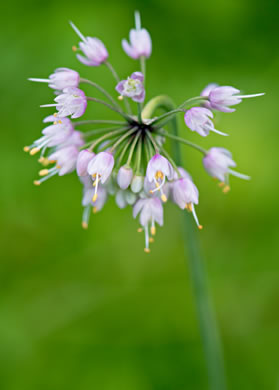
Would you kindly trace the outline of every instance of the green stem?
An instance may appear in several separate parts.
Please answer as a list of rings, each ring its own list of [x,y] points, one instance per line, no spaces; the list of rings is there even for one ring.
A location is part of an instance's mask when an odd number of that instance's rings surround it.
[[[82,133],[83,137],[88,137],[97,135],[105,133],[109,131],[111,131],[116,130],[121,128],[119,127],[110,127],[106,128],[99,128],[92,130],[87,131]],[[126,128],[129,129],[129,127]]]
[[[136,174],[140,174],[141,159],[142,155],[142,136],[140,136],[139,141],[137,147],[136,159],[135,170]]]
[[[132,129],[120,137],[112,147],[111,146],[110,152],[112,153],[115,149],[122,141],[128,137],[137,130],[135,129],[137,128],[134,128]]]
[[[125,131],[126,131],[126,128],[122,128],[122,129],[115,130],[108,133],[94,141],[91,145],[89,149],[91,151],[100,143],[110,137],[116,135]]]
[[[166,132],[158,132],[156,133],[171,139],[182,143],[193,148],[194,148],[199,151],[206,155],[207,154],[207,150],[189,141],[175,135],[173,135],[165,131]]]
[[[117,161],[116,168],[117,169],[119,168],[126,152],[131,143],[133,139],[132,136],[125,144],[123,148],[124,149],[122,149]]]
[[[134,151],[136,144],[140,135],[141,135],[141,131],[137,131],[139,132],[136,134],[131,146],[128,157],[126,165],[130,166]]]
[[[120,79],[116,71],[110,62],[107,61],[103,63],[108,67],[108,68],[111,72],[117,83],[121,82],[120,81]],[[129,101],[124,96],[124,103],[127,111],[131,116],[132,112],[131,107]]]
[[[189,216],[183,213],[183,223],[185,254],[188,254],[188,261],[194,294],[196,301],[197,311],[207,366],[209,382],[211,390],[223,390],[227,389],[222,346],[213,308],[212,307],[204,261],[201,255],[197,235],[197,230]],[[155,111],[159,108],[169,111],[174,109],[174,104],[167,96],[161,96],[153,99],[146,105],[143,111],[143,118],[151,118]],[[176,163],[180,166],[182,162],[179,144],[177,141],[174,145],[173,152],[176,157]],[[174,134],[177,137],[178,127],[177,118],[171,118],[171,123]]]
[[[107,124],[124,125],[128,123],[123,121],[105,120],[81,120],[83,121],[78,121],[74,122],[74,125],[75,127],[80,125],[95,124]]]
[[[138,108],[138,121],[141,125],[142,121],[142,116],[141,111],[142,113],[141,103],[139,103],[137,104]]]
[[[88,84],[92,86],[98,90],[105,96],[109,99],[108,100],[120,110],[122,109],[120,107],[115,100],[106,90],[96,83],[90,80],[81,78],[80,81],[80,83],[84,83]]]
[[[125,119],[129,120],[131,119],[130,116],[129,116],[122,111],[121,111],[117,108],[100,99],[92,97],[87,97],[85,98],[89,101],[92,101],[103,105],[115,112],[116,112],[125,118]]]

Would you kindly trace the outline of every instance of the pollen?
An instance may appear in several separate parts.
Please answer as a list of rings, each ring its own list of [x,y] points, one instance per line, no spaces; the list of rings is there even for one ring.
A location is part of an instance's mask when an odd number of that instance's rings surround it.
[[[39,152],[40,149],[36,147],[34,149],[33,147],[30,151],[30,155],[32,155],[32,156]]]
[[[144,230],[142,228],[138,228],[137,231],[139,233],[140,233]]]
[[[98,195],[99,194],[95,193],[92,199],[93,204],[97,199]]]
[[[155,178],[158,179],[162,179],[163,181],[164,175],[162,171],[157,171],[155,175]]]
[[[118,98],[119,101],[122,101],[124,99],[122,95],[119,95]]]
[[[23,148],[24,152],[29,152],[30,150],[29,146],[26,146]]]
[[[49,172],[49,170],[47,169],[43,169],[39,171],[39,176],[46,176]]]
[[[225,193],[225,194],[229,192],[230,190],[230,186],[226,185],[223,189],[223,193]]]
[[[88,229],[88,223],[86,221],[82,221],[82,228],[84,229]]]
[[[144,252],[146,253],[150,253],[150,249],[148,248],[144,248]]]
[[[191,213],[193,209],[192,208],[192,204],[190,203],[188,203],[188,209]]]
[[[161,199],[163,202],[167,202],[167,198],[165,194],[163,194],[161,195]]]
[[[154,236],[156,234],[156,230],[155,226],[152,226],[150,232],[151,230],[151,234]]]
[[[217,185],[221,188],[226,184],[223,182],[221,182]]]
[[[35,180],[33,183],[34,185],[38,186],[42,183],[38,180]]]
[[[76,45],[72,46],[72,51],[76,52],[78,50],[76,46],[74,46]]]
[[[199,230],[202,230],[203,228],[202,224],[201,226],[200,224],[198,227]]]
[[[149,243],[154,243],[154,241],[155,241],[153,237],[150,237],[149,239]]]

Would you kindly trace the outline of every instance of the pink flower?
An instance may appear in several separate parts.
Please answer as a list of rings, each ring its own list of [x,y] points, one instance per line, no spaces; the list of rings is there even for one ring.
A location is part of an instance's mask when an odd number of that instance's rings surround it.
[[[138,59],[142,56],[148,58],[150,57],[152,49],[152,44],[151,40],[150,35],[146,29],[143,28],[139,29],[131,29],[129,35],[130,41],[130,45],[126,39],[122,39],[122,46],[127,55],[134,59]]]
[[[80,151],[78,155],[76,168],[78,176],[87,176],[88,174],[87,170],[89,162],[94,158],[95,155],[96,154],[86,149],[85,149],[81,151]]]
[[[76,167],[76,163],[79,151],[76,146],[72,145],[59,149],[50,155],[48,158],[51,161],[55,161],[56,163],[56,167],[58,170],[58,175],[61,176],[70,173],[74,171]]]
[[[118,83],[116,87],[116,91],[120,93],[120,95],[130,97],[133,101],[138,102],[143,102],[145,98],[145,90],[143,84],[144,77],[142,73],[140,72],[134,72],[127,80],[123,80]]]
[[[170,181],[173,177],[173,170],[172,166],[168,160],[164,157],[157,153],[151,159],[148,163],[147,168],[146,175],[147,179],[150,183],[154,182],[156,187],[155,189],[150,191],[151,192],[161,191],[161,198],[164,202],[167,200],[165,195],[164,194],[162,189],[165,183],[166,176]]]
[[[163,224],[163,207],[160,199],[156,197],[149,198],[139,199],[134,206],[133,211],[133,216],[135,219],[140,212],[140,223],[143,227],[145,231],[145,252],[150,252],[149,245],[149,224],[151,227],[151,234],[154,235],[156,231],[155,226],[155,222],[162,226]]]
[[[87,105],[87,100],[84,92],[77,88],[64,88],[62,94],[58,95],[55,99],[56,104],[41,105],[41,107],[50,107],[55,106],[58,111],[57,117],[63,117],[70,116],[73,118],[77,118],[83,115],[86,109]]]
[[[87,171],[88,171],[89,176],[90,174],[94,180],[95,194],[94,192],[93,201],[94,203],[97,199],[97,195],[98,187],[99,180],[103,185],[105,183],[111,174],[114,164],[114,158],[112,154],[108,152],[100,152],[89,162]]]
[[[213,123],[210,118],[213,118],[213,114],[209,109],[201,107],[194,107],[188,110],[187,110],[184,117],[185,123],[190,129],[190,130],[195,131],[199,134],[204,137],[208,135],[210,131],[226,136],[227,134],[224,133],[215,129]]]
[[[223,148],[214,147],[209,150],[207,154],[203,159],[203,164],[207,172],[212,176],[218,178],[221,182],[225,182],[228,184],[228,178],[229,174],[233,175],[246,180],[250,180],[250,177],[237,172],[229,168],[232,167],[236,167],[236,164],[232,157],[231,153],[227,150]],[[223,191],[226,192],[229,190],[229,186],[226,185]]]
[[[44,82],[49,84],[49,87],[54,89],[57,90],[62,90],[66,88],[73,87],[78,87],[80,79],[79,73],[75,71],[67,68],[59,68],[54,71],[54,73],[49,76],[49,79],[31,78],[28,79],[31,81],[40,82]]]
[[[198,204],[199,194],[198,190],[192,180],[188,177],[184,177],[174,181],[172,185],[172,191],[173,201],[182,209],[188,209],[193,215],[196,223],[199,229],[203,228],[199,223],[195,210],[194,204]]]
[[[119,170],[117,176],[117,182],[120,188],[123,190],[127,189],[131,183],[133,176],[133,171],[129,166],[123,165]]]
[[[242,98],[248,98],[260,96],[264,95],[264,93],[255,94],[249,95],[239,95],[240,90],[230,86],[223,86],[217,87],[212,89],[208,95],[210,106],[213,109],[224,112],[233,112],[236,110],[229,107],[235,105],[236,105],[242,102]]]
[[[108,53],[106,48],[102,41],[97,38],[88,37],[84,37],[83,35],[71,21],[70,24],[74,30],[77,34],[82,40],[79,44],[80,49],[84,53],[85,57],[77,53],[77,57],[79,61],[88,66],[98,66],[105,62],[108,57]]]

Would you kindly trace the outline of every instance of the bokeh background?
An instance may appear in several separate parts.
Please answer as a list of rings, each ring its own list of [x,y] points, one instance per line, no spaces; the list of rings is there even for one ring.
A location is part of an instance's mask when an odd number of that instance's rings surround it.
[[[133,11],[138,8],[141,12],[143,24],[150,31],[153,41],[153,53],[147,65],[147,99],[162,93],[170,94],[177,103],[196,95],[210,82],[234,86],[246,93],[266,92],[266,97],[242,101],[234,114],[219,114],[216,128],[231,133],[226,139],[214,134],[204,139],[186,129],[181,118],[180,134],[205,146],[223,146],[233,151],[239,171],[252,175],[251,183],[231,178],[232,191],[226,196],[205,173],[198,153],[184,148],[187,166],[200,190],[199,218],[205,227],[200,236],[212,295],[223,341],[229,389],[279,389],[279,350],[278,167],[278,101],[279,79],[278,23],[279,5],[278,0],[223,0],[202,1],[186,0],[26,1],[17,0],[2,4],[1,37],[1,166],[0,359],[0,390],[90,390],[160,390],[207,389],[206,371],[188,268],[184,258],[180,211],[169,203],[165,208],[165,226],[159,230],[150,256],[143,253],[143,236],[136,232],[138,224],[131,216],[131,209],[119,210],[111,199],[103,211],[92,217],[88,232],[81,229],[81,186],[74,175],[51,179],[40,187],[32,186],[39,167],[36,158],[23,153],[22,147],[38,137],[43,127],[42,120],[50,111],[38,107],[52,101],[52,93],[44,84],[33,84],[27,81],[27,77],[47,77],[56,67],[65,66],[74,68],[112,91],[115,83],[105,68],[88,68],[79,64],[70,48],[79,41],[67,22],[72,19],[86,35],[99,36],[105,43],[110,53],[110,59],[122,77],[137,69],[137,64],[123,53],[119,43],[133,25]],[[91,117],[116,119],[113,114],[95,106],[91,111]]]

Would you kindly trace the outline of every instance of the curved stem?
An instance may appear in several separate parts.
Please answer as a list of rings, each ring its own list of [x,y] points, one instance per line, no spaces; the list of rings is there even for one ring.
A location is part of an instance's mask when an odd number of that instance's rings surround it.
[[[110,152],[112,153],[115,149],[121,142],[132,134],[136,131],[136,128],[134,128],[132,129],[120,137],[112,147],[111,146]]]
[[[80,83],[84,83],[88,84],[92,86],[98,90],[105,96],[108,98],[113,105],[121,111],[121,108],[115,100],[106,90],[96,83],[90,80],[86,79],[80,78]]]
[[[121,128],[119,127],[111,127],[107,128],[100,128],[92,130],[87,131],[82,133],[82,136],[85,138],[92,136],[94,136],[99,134],[108,133],[106,132],[116,130]],[[129,128],[128,126],[127,129]]]
[[[133,155],[135,147],[140,135],[141,135],[141,131],[137,131],[139,132],[136,134],[131,146],[128,157],[126,165],[127,164],[129,167],[133,156]]]
[[[183,138],[179,137],[175,135],[169,134],[169,133],[165,131],[166,132],[157,132],[157,134],[159,134],[165,137],[167,137],[176,141],[183,143],[188,146],[192,147],[206,155],[207,153],[207,151],[203,148],[198,145],[195,144]]]
[[[104,105],[113,111],[117,112],[119,114],[125,118],[125,119],[130,120],[131,118],[126,114],[122,111],[119,111],[119,109],[115,107],[100,99],[92,97],[88,97],[87,95],[86,99],[89,101],[92,101]]]
[[[83,121],[79,121],[73,122],[73,123],[75,127],[80,125],[95,124],[107,124],[124,125],[128,123],[123,121],[105,120],[81,120]]]
[[[115,130],[108,133],[94,141],[93,142],[90,147],[89,150],[92,151],[97,145],[98,144],[103,141],[113,136],[121,133],[127,130],[125,129],[127,128],[123,128],[121,129]]]
[[[221,342],[209,291],[207,277],[204,262],[200,252],[196,230],[191,219],[184,213],[183,218],[184,242],[185,250],[185,254],[188,254],[188,261],[192,283],[193,291],[196,301],[197,311],[207,366],[210,388],[212,390],[223,390],[227,389],[222,347]],[[151,118],[157,109],[161,108],[169,111],[174,109],[174,104],[167,96],[161,96],[151,100],[147,105],[143,111],[143,118]],[[173,151],[177,164],[180,165],[182,161],[178,142],[174,143]],[[171,118],[171,124],[174,135],[177,136],[178,128],[177,118]]]

